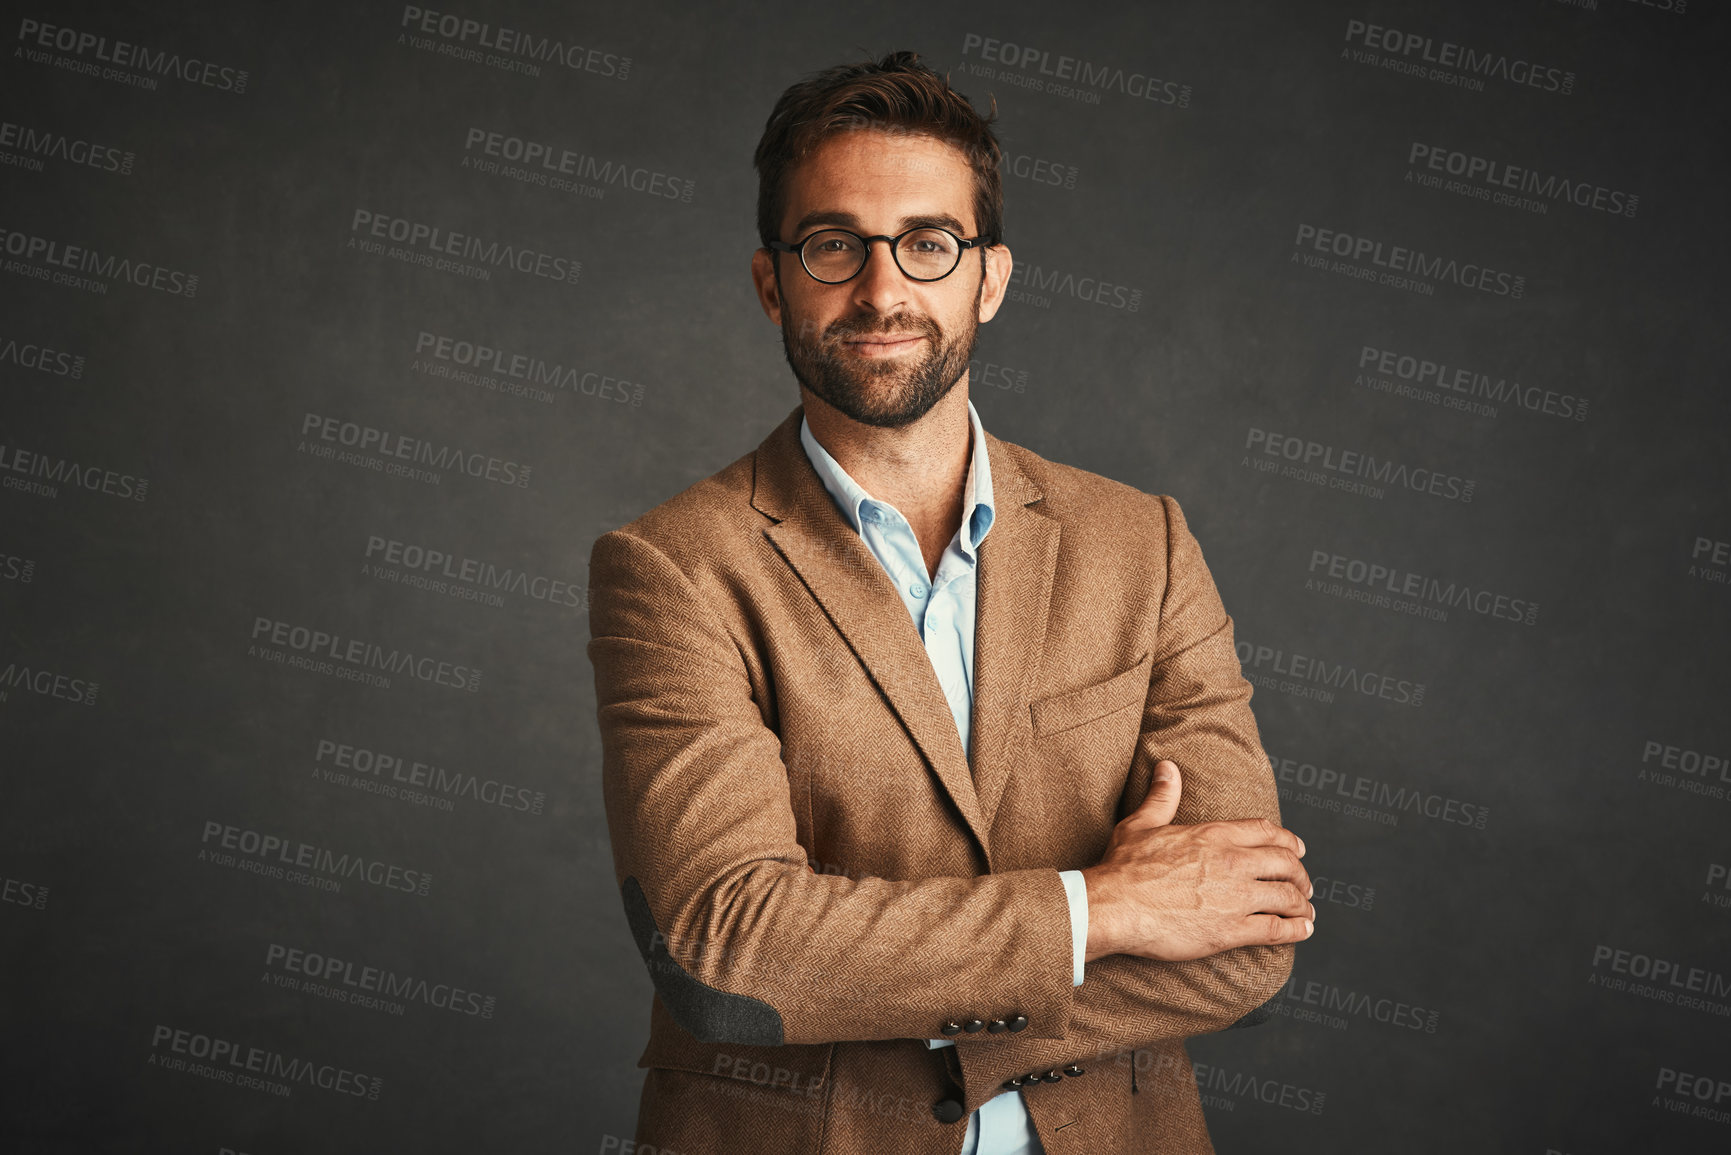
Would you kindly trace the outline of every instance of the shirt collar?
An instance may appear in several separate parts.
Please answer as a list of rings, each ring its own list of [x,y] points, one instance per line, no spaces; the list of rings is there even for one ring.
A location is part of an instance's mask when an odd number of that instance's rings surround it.
[[[964,487],[964,509],[960,537],[963,550],[972,558],[995,520],[990,466],[983,426],[971,399],[967,404],[973,443]],[[811,433],[808,422],[802,414],[800,440],[816,472],[854,530],[859,533],[863,524],[862,507],[893,507],[872,497],[849,475]]]

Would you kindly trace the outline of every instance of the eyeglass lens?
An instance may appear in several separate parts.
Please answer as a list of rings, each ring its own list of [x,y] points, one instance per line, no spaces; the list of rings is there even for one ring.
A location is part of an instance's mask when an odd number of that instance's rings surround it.
[[[916,280],[936,280],[948,275],[959,262],[961,250],[956,238],[939,228],[915,229],[902,237],[895,247],[895,261],[906,275]],[[842,230],[823,230],[809,236],[803,244],[803,260],[810,273],[819,280],[832,283],[848,280],[860,270],[867,258],[867,247],[859,237]]]

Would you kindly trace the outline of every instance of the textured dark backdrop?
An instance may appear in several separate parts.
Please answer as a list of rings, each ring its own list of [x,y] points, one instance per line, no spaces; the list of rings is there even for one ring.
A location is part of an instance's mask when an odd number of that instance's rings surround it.
[[[1221,1151],[1723,1151],[1731,1140],[1731,721],[1726,720],[1731,552],[1725,353],[1726,17],[1696,0],[1118,5],[771,4],[728,15],[709,5],[393,4],[83,4],[14,6],[0,78],[0,610],[1,1146],[18,1151],[612,1151],[632,1132],[650,986],[623,924],[601,809],[583,586],[591,540],[747,452],[797,400],[776,336],[750,295],[755,141],[777,92],[804,72],[867,53],[917,48],[978,103],[998,99],[1017,296],[981,334],[973,395],[989,430],[1041,453],[1182,501],[1236,621],[1257,716],[1319,886],[1319,936],[1302,950],[1283,1018],[1193,1046]]]

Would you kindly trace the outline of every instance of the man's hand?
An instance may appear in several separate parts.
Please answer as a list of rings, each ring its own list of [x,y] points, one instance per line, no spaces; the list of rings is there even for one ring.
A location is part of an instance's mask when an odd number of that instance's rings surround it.
[[[1308,938],[1313,930],[1312,884],[1300,861],[1305,849],[1298,836],[1265,819],[1214,822],[1192,826],[1172,825],[1182,790],[1178,765],[1164,759],[1155,766],[1155,782],[1139,808],[1116,825],[1101,863],[1083,871],[1088,900],[1087,961],[1115,953],[1168,961],[1195,960],[1241,946],[1294,943]]]

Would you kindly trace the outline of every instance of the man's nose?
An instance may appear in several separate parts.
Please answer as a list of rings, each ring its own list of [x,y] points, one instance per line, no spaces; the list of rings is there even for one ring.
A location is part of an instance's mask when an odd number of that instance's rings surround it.
[[[867,259],[864,267],[854,280],[853,300],[858,305],[881,314],[887,314],[906,304],[910,282],[895,262],[890,241],[878,239],[867,242]]]

